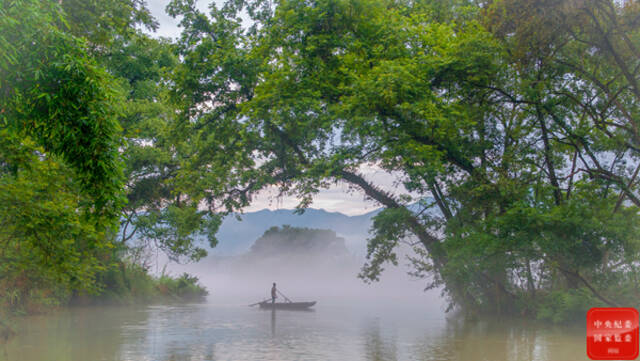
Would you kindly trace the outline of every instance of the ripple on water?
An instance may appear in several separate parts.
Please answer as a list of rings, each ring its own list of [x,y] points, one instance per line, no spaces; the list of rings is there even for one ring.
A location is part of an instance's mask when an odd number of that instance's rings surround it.
[[[587,360],[584,349],[584,329],[549,327],[513,321],[487,322],[465,322],[461,320],[446,320],[443,314],[432,310],[404,308],[397,309],[355,308],[319,305],[311,312],[266,311],[243,306],[204,304],[158,305],[146,307],[99,307],[74,309],[51,315],[24,318],[19,325],[19,334],[7,344],[0,347],[0,360],[33,361],[82,361],[93,360],[116,361],[277,360],[487,360],[495,361],[554,360]]]

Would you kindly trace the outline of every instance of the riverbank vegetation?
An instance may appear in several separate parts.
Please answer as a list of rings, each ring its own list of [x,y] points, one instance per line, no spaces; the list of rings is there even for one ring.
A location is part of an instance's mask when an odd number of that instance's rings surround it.
[[[141,0],[87,1],[0,0],[0,205],[0,309],[33,312],[80,299],[130,300],[203,295],[191,276],[154,278],[148,274],[147,255],[160,250],[172,261],[197,261],[206,255],[205,245],[214,247],[221,218],[248,206],[260,191],[277,188],[281,195],[297,197],[302,212],[321,189],[343,182],[385,208],[374,219],[361,279],[374,282],[386,266],[408,261],[427,288],[440,288],[453,306],[471,313],[525,315],[558,322],[583,316],[587,308],[600,305],[637,305],[640,251],[639,184],[640,159],[638,50],[640,46],[640,8],[636,2],[603,0],[540,2],[527,0],[457,1],[318,0],[228,1],[203,13],[192,0],[171,0],[166,12],[180,20],[183,32],[176,41],[148,36],[158,26]],[[396,175],[398,188],[383,184],[367,168]],[[398,247],[405,242],[414,250],[408,259],[398,258]]]
[[[17,314],[40,312],[68,304],[81,296],[96,303],[108,298],[121,301],[191,298],[206,291],[191,277],[151,276],[140,257],[152,242],[173,258],[198,259],[204,252],[193,244],[192,232],[201,230],[203,212],[197,212],[190,201],[181,201],[163,176],[150,175],[154,168],[171,169],[167,162],[178,162],[163,146],[162,136],[171,111],[162,100],[165,94],[163,72],[175,59],[167,41],[153,39],[141,32],[140,27],[154,29],[157,25],[142,2],[135,0],[85,2],[72,1],[1,0],[0,5],[0,205],[0,319]],[[135,216],[135,211],[145,208],[144,215]],[[215,224],[215,217],[209,217],[206,224]],[[130,223],[139,233],[131,232]],[[171,231],[161,231],[171,224]]]

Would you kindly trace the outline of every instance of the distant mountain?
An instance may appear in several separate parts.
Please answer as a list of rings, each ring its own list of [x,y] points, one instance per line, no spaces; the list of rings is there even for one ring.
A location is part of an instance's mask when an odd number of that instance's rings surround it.
[[[275,226],[289,225],[295,227],[302,227],[333,230],[341,237],[345,238],[345,243],[348,250],[357,256],[363,256],[366,251],[366,241],[373,217],[382,211],[381,207],[362,215],[350,216],[337,212],[331,212],[321,209],[309,208],[302,214],[296,214],[295,210],[289,209],[270,210],[266,209],[241,215],[241,220],[237,219],[235,215],[230,215],[225,218],[217,235],[219,242],[216,248],[210,251],[211,255],[222,256],[237,255],[247,252],[255,240],[259,238],[268,229]],[[420,208],[417,202],[410,205],[409,209],[416,211]],[[425,198],[424,202],[428,203],[434,201],[430,198]],[[438,213],[435,209],[431,212]]]
[[[225,218],[217,235],[219,242],[218,246],[210,252],[214,255],[236,255],[248,251],[251,246],[265,231],[274,226],[290,225],[296,227],[303,227],[325,229],[331,229],[345,239],[345,243],[348,249],[355,254],[361,255],[365,248],[365,241],[368,236],[368,231],[371,225],[371,218],[380,212],[380,209],[358,216],[350,216],[337,212],[330,212],[320,209],[310,208],[300,215],[289,209],[272,210],[264,209],[259,211],[246,213],[241,216],[241,221],[232,215]]]
[[[325,210],[310,208],[300,215],[289,209],[271,210],[265,209],[254,212],[248,212],[242,215],[241,220],[232,215],[225,218],[217,235],[219,242],[217,246],[209,251],[209,256],[199,262],[185,265],[174,263],[169,264],[168,270],[176,275],[185,272],[197,275],[202,279],[213,283],[215,278],[217,287],[229,281],[229,287],[236,289],[240,287],[254,287],[257,278],[263,277],[266,284],[277,280],[281,281],[297,279],[332,280],[342,277],[347,274],[354,278],[362,265],[366,252],[368,233],[374,216],[380,213],[383,209],[378,209],[362,215],[350,216],[337,212],[329,212]],[[294,254],[283,252],[274,256],[262,251],[265,232],[273,227],[281,227],[285,225],[323,230],[332,230],[337,238],[343,238],[344,242],[340,241],[334,245],[347,250],[348,256],[340,252],[325,252],[315,249],[310,249]],[[245,283],[238,283],[239,277],[248,277]],[[415,203],[408,208],[415,211],[419,208]],[[290,249],[291,245],[278,247],[278,249]],[[255,250],[250,248],[257,243]]]

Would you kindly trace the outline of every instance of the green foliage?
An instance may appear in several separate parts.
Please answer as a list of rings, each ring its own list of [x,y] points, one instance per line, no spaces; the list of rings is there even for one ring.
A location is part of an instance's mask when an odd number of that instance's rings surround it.
[[[137,253],[161,248],[172,260],[198,260],[206,255],[206,250],[200,246],[203,237],[212,248],[217,244],[215,235],[221,219],[209,209],[203,210],[198,208],[203,196],[201,188],[182,181],[178,175],[193,150],[188,144],[181,143],[174,133],[175,108],[168,99],[167,88],[167,75],[178,63],[171,46],[167,41],[152,39],[138,32],[123,40],[116,40],[111,44],[113,51],[102,61],[118,79],[127,93],[127,99],[123,103],[124,110],[120,119],[127,142],[122,149],[125,159],[126,194],[128,201],[122,212],[120,241]]]
[[[215,234],[224,215],[241,210],[264,189],[278,189],[279,195],[296,196],[302,212],[321,189],[343,182],[386,208],[375,217],[361,278],[375,282],[387,265],[399,263],[399,244],[412,243],[414,274],[429,279],[428,287],[443,286],[453,305],[489,312],[526,313],[557,322],[573,318],[591,304],[633,305],[638,296],[640,153],[640,88],[637,69],[640,29],[637,4],[607,0],[545,2],[525,0],[495,0],[480,5],[468,1],[290,0],[230,0],[201,12],[192,0],[171,0],[167,12],[180,19],[184,32],[176,44],[142,34],[136,26],[156,26],[140,0],[74,1],[0,0],[0,203],[15,205],[0,212],[0,305],[14,310],[65,303],[73,293],[107,292],[111,298],[150,298],[154,294],[194,296],[203,293],[190,276],[151,278],[135,257],[151,249],[161,249],[173,260],[197,260],[207,255],[199,240],[216,246]],[[275,227],[261,239],[284,235],[283,247],[309,247],[300,238],[316,231]],[[395,176],[403,187],[385,188],[365,172],[372,168]],[[244,14],[250,17],[250,27],[242,27]]]
[[[157,30],[158,24],[147,8],[144,0],[113,0],[109,1],[91,0],[64,0],[59,3],[65,14],[66,21],[72,34],[88,39],[93,46],[109,46],[113,42],[135,35],[139,26],[143,26],[150,30]]]
[[[537,319],[558,323],[575,322],[584,321],[585,315],[590,308],[595,307],[607,307],[602,302],[594,298],[591,292],[585,288],[580,288],[563,291],[552,291],[542,299],[539,303],[537,315]]]
[[[206,289],[199,284],[197,277],[191,276],[185,273],[177,278],[167,274],[163,271],[161,275],[157,277],[150,275],[148,270],[137,264],[125,261],[115,263],[97,276],[104,286],[104,290],[100,295],[84,298],[84,302],[97,303],[118,304],[147,303],[172,301],[195,301],[202,300],[208,293]],[[81,297],[77,297],[79,302],[83,302]]]
[[[0,221],[2,225],[0,232],[1,257],[0,272],[0,303],[9,310],[17,311],[64,303],[69,297],[72,289],[81,289],[91,293],[97,291],[98,287],[95,281],[95,273],[103,269],[97,256],[110,246],[104,242],[105,235],[104,230],[87,221],[77,209],[83,198],[77,191],[79,185],[69,175],[69,171],[62,163],[50,158],[40,159],[41,148],[2,129],[0,139],[0,161],[4,164],[16,164],[10,161],[18,159],[28,167],[11,172],[3,172],[0,176],[0,202],[13,206],[0,209]]]
[[[207,205],[223,206],[226,212],[242,209],[261,190],[275,186],[282,195],[298,196],[300,209],[307,207],[319,190],[343,181],[386,208],[374,221],[362,278],[376,280],[386,265],[398,263],[397,248],[403,239],[415,244],[415,273],[431,280],[427,287],[442,286],[454,305],[499,313],[536,312],[538,301],[570,317],[595,299],[608,305],[631,303],[635,292],[629,287],[638,257],[638,165],[640,161],[637,117],[640,98],[636,68],[640,29],[635,20],[638,6],[603,0],[550,3],[521,0],[495,1],[479,6],[469,2],[334,0],[229,1],[205,14],[196,9],[193,1],[173,0],[168,8],[171,15],[182,17],[183,35],[177,46],[183,61],[174,74],[174,97],[182,108],[178,125],[184,140],[197,149],[180,176],[191,184],[207,184]],[[385,189],[361,171],[372,167],[396,176],[405,188]],[[242,29],[239,14],[245,10],[255,25]],[[561,320],[560,316],[541,310],[542,318]],[[426,201],[410,207],[413,194]]]
[[[410,214],[408,210],[403,208],[397,209],[385,209],[374,217],[373,222],[373,228],[379,230],[369,240],[367,250],[367,256],[368,262],[363,269],[359,276],[365,281],[378,281],[386,263],[398,266],[398,257],[396,252],[396,248],[400,240],[406,237],[407,230],[405,225],[406,219]]]
[[[6,0],[2,2],[3,20],[0,27],[2,51],[6,56],[0,59],[0,126],[22,137],[32,137],[48,152],[60,156],[75,172],[80,185],[93,201],[93,213],[113,218],[121,205],[122,172],[118,148],[120,144],[120,127],[117,120],[119,93],[111,77],[89,57],[83,41],[64,32],[63,16],[58,7],[49,2],[26,0]]]
[[[154,240],[172,256],[198,259],[206,253],[195,245],[195,233],[215,232],[220,220],[197,210],[198,198],[188,199],[188,188],[180,188],[172,181],[181,159],[170,139],[169,128],[174,110],[167,102],[165,73],[177,63],[170,45],[166,40],[153,40],[135,28],[141,24],[153,29],[156,25],[142,1],[63,1],[3,0],[0,9],[0,198],[2,204],[11,205],[0,210],[0,308],[8,314],[40,312],[66,303],[80,295],[110,299],[150,300],[157,297],[159,282],[139,265],[126,266],[123,260],[132,246],[118,241],[117,223],[123,214],[146,234],[153,232],[162,233]],[[185,279],[170,290],[171,297],[195,294],[199,287],[194,279]],[[145,216],[161,215],[154,224],[130,215],[146,209]],[[176,205],[165,206],[167,199],[176,200]]]
[[[190,276],[186,272],[179,277],[171,277],[163,273],[157,281],[156,289],[162,297],[180,301],[195,301],[200,300],[205,297],[208,293],[202,286],[198,285],[198,278],[194,276]]]
[[[3,55],[0,59],[0,189],[0,201],[7,206],[0,210],[0,306],[7,314],[40,312],[68,302],[74,291],[93,293],[100,291],[95,275],[104,269],[103,255],[108,253],[111,246],[109,235],[113,231],[122,202],[122,171],[119,150],[121,143],[118,115],[120,91],[113,79],[88,53],[84,40],[67,33],[63,12],[54,2],[24,0],[2,1],[2,19],[0,23],[0,41]]]
[[[326,229],[318,229],[294,227],[287,225],[283,225],[282,227],[274,226],[265,231],[263,235],[255,241],[250,250],[249,255],[264,258],[275,255],[284,257],[297,255],[328,256],[340,256],[348,254],[345,244],[345,240],[341,237],[338,237],[334,231]]]
[[[125,304],[129,304],[137,302],[151,302],[154,298],[154,280],[144,268],[136,264],[127,262],[118,261],[112,263],[102,272],[97,275],[99,281],[103,288],[102,292],[97,296],[90,298],[90,302],[102,303]]]

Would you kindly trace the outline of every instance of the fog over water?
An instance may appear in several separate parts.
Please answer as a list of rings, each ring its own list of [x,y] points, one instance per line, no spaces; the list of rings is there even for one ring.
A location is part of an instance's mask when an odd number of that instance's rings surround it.
[[[176,274],[187,272],[197,276],[210,293],[206,301],[201,303],[145,306],[72,308],[48,315],[24,317],[17,326],[19,334],[7,344],[0,347],[0,360],[41,361],[80,361],[95,360],[114,361],[297,360],[465,360],[473,361],[587,360],[584,350],[584,330],[578,327],[554,327],[517,319],[469,321],[444,312],[446,303],[439,290],[423,291],[426,281],[408,277],[404,257],[398,267],[388,266],[378,283],[365,284],[357,275],[364,260],[346,247],[341,237],[323,231],[316,234],[328,235],[327,239],[305,239],[292,242],[263,236],[247,252],[231,256],[210,256],[198,263],[184,265],[168,264],[166,271]],[[248,305],[268,298],[273,281],[286,296],[294,301],[318,301],[310,311],[263,310]]]
[[[293,252],[282,251],[267,255],[249,252],[235,256],[209,257],[197,263],[183,265],[172,263],[168,264],[167,270],[175,274],[185,272],[195,275],[210,292],[209,302],[229,304],[242,304],[256,302],[270,297],[271,283],[276,282],[279,290],[293,301],[318,301],[317,308],[326,305],[342,305],[346,303],[357,303],[368,307],[377,306],[406,306],[417,307],[433,313],[441,314],[447,305],[439,290],[424,291],[426,280],[408,276],[407,260],[401,257],[401,263],[397,266],[389,265],[378,282],[367,284],[357,276],[365,260],[355,255],[353,251],[345,248],[343,252],[317,252],[301,250]]]

